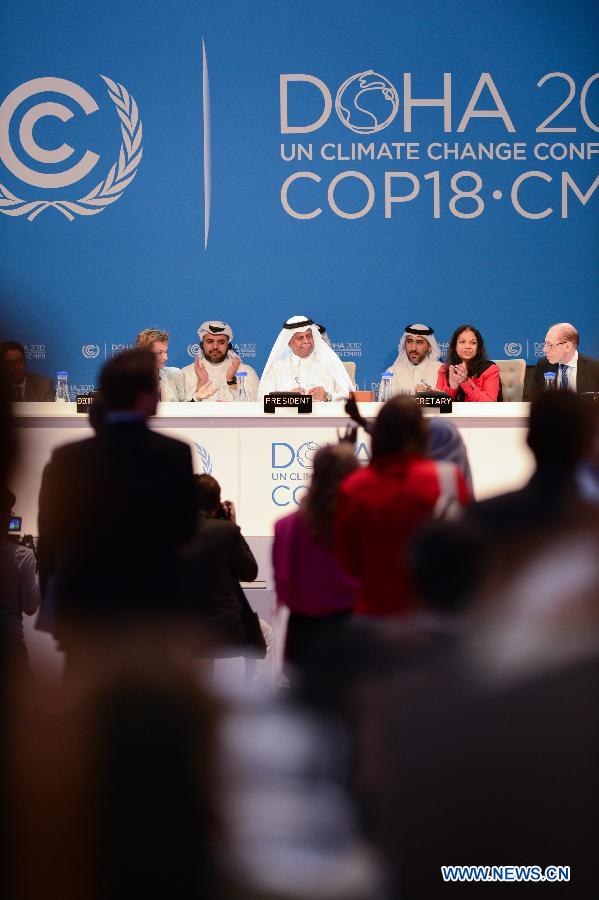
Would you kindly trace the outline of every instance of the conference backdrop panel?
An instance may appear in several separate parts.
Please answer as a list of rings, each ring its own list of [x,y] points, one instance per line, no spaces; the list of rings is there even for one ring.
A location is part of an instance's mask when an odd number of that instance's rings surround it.
[[[186,366],[198,349],[197,325],[210,317],[230,321],[239,355],[260,372],[284,318],[303,313],[324,324],[339,356],[356,363],[359,386],[370,388],[396,356],[398,340],[407,322],[432,324],[443,348],[456,325],[470,322],[482,330],[491,357],[538,359],[547,325],[566,318],[580,327],[583,351],[599,357],[597,281],[599,118],[598,11],[593,2],[385,2],[156,2],[25,3],[5,0],[1,36],[0,109],[0,200],[2,335],[25,343],[30,369],[52,375],[66,368],[73,393],[96,384],[101,362],[133,342],[137,331],[153,325],[170,331],[169,365]]]

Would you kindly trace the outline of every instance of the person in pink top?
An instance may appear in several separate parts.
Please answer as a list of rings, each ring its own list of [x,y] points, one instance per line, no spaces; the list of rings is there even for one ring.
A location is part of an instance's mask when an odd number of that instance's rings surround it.
[[[344,478],[359,467],[352,444],[347,441],[323,447],[314,455],[314,468],[310,486],[299,509],[276,522],[273,549],[273,567],[278,606],[286,606],[290,609],[285,650],[286,661],[299,669],[303,669],[314,643],[339,626],[351,613],[357,596],[358,581],[340,569],[333,550],[333,530],[339,485]]]
[[[473,325],[463,324],[456,329],[450,341],[446,364],[441,367],[437,378],[436,389],[448,394],[457,402],[494,402],[502,399],[499,368],[493,361],[488,359],[481,333]]]

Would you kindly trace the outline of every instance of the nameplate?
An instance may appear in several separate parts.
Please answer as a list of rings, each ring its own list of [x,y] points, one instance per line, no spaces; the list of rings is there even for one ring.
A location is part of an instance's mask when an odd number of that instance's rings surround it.
[[[313,399],[311,395],[301,394],[290,392],[275,392],[264,396],[264,412],[274,414],[277,408],[284,408],[289,409],[296,408],[298,413],[303,414],[312,412],[312,405]]]
[[[437,392],[417,392],[415,395],[415,402],[419,405],[430,408],[438,408],[442,414],[447,414],[452,412],[452,399],[448,394]]]
[[[76,413],[87,414],[89,413],[89,409],[93,402],[94,398],[94,394],[78,394],[76,398]]]

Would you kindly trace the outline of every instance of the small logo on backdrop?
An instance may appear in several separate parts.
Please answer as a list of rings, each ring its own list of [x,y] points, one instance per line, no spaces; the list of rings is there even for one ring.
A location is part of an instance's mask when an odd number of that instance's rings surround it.
[[[194,445],[201,461],[203,469],[203,474],[212,474],[213,469],[211,457],[207,449],[201,445],[194,442]]]
[[[95,385],[91,384],[71,384],[69,387],[69,395],[72,402],[76,402],[77,396],[80,395],[88,395],[94,392],[96,389]]]
[[[29,345],[24,345],[24,350],[26,359],[46,359],[46,345],[40,344],[31,344]]]
[[[200,343],[190,343],[187,347],[187,352],[189,356],[195,359],[198,355],[200,351]]]
[[[233,348],[238,355],[244,359],[249,358],[256,358],[256,343],[247,342],[245,343],[237,343],[233,345]]]
[[[82,346],[81,351],[83,356],[87,359],[95,359],[99,356],[100,352],[100,346],[92,344],[87,344]]]
[[[0,213],[14,217],[25,216],[30,221],[47,209],[54,208],[73,221],[76,215],[95,216],[120,198],[134,177],[142,157],[142,126],[136,102],[123,85],[101,75],[108,88],[108,93],[119,119],[122,138],[118,158],[105,177],[90,192],[75,200],[66,199],[48,200],[40,198],[32,200],[19,198],[0,182]],[[60,172],[42,173],[27,166],[15,153],[10,142],[11,121],[17,109],[22,103],[38,94],[48,93],[66,95],[88,115],[98,110],[98,105],[92,96],[78,84],[61,78],[41,77],[22,83],[8,95],[0,106],[0,158],[8,170],[20,181],[38,188],[54,190],[72,185],[89,175],[101,157],[87,149],[78,163]],[[54,102],[41,102],[27,110],[20,120],[18,130],[21,143],[20,153],[40,162],[55,165],[68,159],[75,151],[66,143],[54,150],[47,150],[37,144],[34,135],[34,127],[38,121],[47,117],[57,118],[65,122],[73,117],[73,112],[65,105]]]
[[[399,105],[398,94],[393,84],[384,76],[372,70],[368,70],[351,76],[340,86],[335,99],[335,109],[342,123],[357,134],[372,134],[385,128],[396,116]]]
[[[523,347],[520,342],[507,342],[504,346],[504,350],[507,356],[512,357],[516,357],[521,356]]]

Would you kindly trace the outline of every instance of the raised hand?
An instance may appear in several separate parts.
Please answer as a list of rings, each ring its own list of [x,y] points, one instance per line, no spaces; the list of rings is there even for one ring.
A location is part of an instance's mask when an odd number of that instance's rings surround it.
[[[209,376],[205,367],[203,359],[202,360],[199,355],[195,357],[194,366],[194,370],[196,374],[197,380],[197,388],[198,390],[209,382]]]
[[[231,363],[227,370],[226,375],[226,380],[231,381],[235,376],[241,364],[241,360],[239,356],[235,356],[231,359]]]
[[[463,383],[468,377],[468,371],[467,366],[465,362],[462,362],[455,366],[456,371],[459,381],[459,383]]]
[[[195,400],[197,401],[206,399],[216,393],[218,389],[218,387],[214,385],[212,381],[208,380],[205,384],[198,388],[194,396]]]

